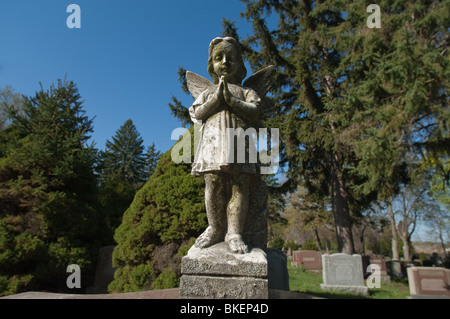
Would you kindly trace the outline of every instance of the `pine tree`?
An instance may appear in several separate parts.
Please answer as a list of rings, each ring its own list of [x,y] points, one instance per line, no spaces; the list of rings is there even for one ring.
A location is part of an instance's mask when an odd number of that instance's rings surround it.
[[[157,151],[154,143],[152,143],[152,145],[147,148],[146,157],[147,166],[147,170],[148,176],[151,176],[155,172],[157,164],[159,160],[161,155],[160,151]]]
[[[23,104],[23,100],[22,95],[18,93],[14,93],[12,88],[10,86],[6,86],[6,87],[0,90],[0,131],[4,130],[7,126],[9,121],[8,114],[8,110],[14,109],[19,113],[22,108]]]
[[[160,155],[160,151],[157,151],[154,143],[145,151],[144,142],[137,129],[130,118],[117,130],[111,141],[106,140],[106,150],[100,153],[101,162],[100,167],[100,199],[108,221],[109,229],[112,231],[118,227],[121,221],[123,214],[130,205],[136,193],[153,173]]]
[[[106,140],[106,150],[100,154],[103,160],[103,166],[102,179],[117,180],[128,183],[136,192],[148,177],[146,158],[144,151],[145,149],[142,138],[136,128],[131,119],[128,119],[116,132],[111,141]]]
[[[93,274],[97,251],[102,239],[102,230],[99,226],[101,218],[98,212],[97,181],[93,171],[96,150],[87,144],[92,127],[92,121],[85,113],[78,90],[73,82],[59,80],[57,85],[51,85],[47,92],[43,88],[33,97],[25,99],[21,112],[16,108],[11,108],[9,116],[11,123],[5,130],[0,133],[2,143],[6,141],[5,150],[0,161],[0,294],[8,294],[30,289],[35,289],[57,291],[66,289],[66,267],[71,264],[77,264],[83,269],[82,276],[88,276]]]
[[[330,195],[335,221],[339,250],[350,254],[354,252],[349,206],[348,174],[345,168],[354,157],[342,135],[343,127],[348,126],[346,117],[350,111],[342,112],[346,106],[340,98],[342,94],[342,76],[339,72],[342,56],[336,45],[337,34],[332,29],[345,21],[339,9],[334,9],[332,4],[306,1],[243,1],[246,5],[246,11],[243,15],[253,25],[253,35],[241,41],[247,58],[254,71],[271,63],[277,67],[276,82],[272,93],[276,102],[275,116],[264,123],[269,127],[279,127],[282,139],[281,163],[288,163],[287,176],[293,181],[307,186],[310,193],[320,197]],[[278,25],[270,29],[264,18],[274,12],[278,17]],[[236,36],[236,31],[231,23],[225,23],[226,28],[225,33]]]

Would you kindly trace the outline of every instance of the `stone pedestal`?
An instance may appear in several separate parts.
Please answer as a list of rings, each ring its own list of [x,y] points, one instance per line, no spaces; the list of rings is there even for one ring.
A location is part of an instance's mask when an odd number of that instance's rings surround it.
[[[268,281],[268,265],[266,253],[261,249],[256,248],[252,249],[246,254],[234,254],[229,251],[228,246],[224,243],[220,243],[208,248],[200,249],[194,246],[190,249],[187,256],[183,257],[181,265],[181,269],[182,275],[180,285],[180,296],[183,298],[209,298],[214,299],[218,298],[231,299],[267,299],[269,286]]]

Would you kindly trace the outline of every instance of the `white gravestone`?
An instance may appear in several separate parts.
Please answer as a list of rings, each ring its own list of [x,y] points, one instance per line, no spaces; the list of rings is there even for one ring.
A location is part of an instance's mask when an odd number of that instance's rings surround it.
[[[321,288],[325,290],[331,290],[348,292],[360,295],[368,295],[368,287],[364,286],[364,281],[361,255],[351,255],[339,253],[338,254],[328,255],[322,255],[323,279],[323,284],[321,284]]]

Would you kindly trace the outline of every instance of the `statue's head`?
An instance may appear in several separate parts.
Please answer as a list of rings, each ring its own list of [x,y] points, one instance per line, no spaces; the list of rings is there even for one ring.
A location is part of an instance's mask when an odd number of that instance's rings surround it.
[[[240,84],[247,75],[247,71],[244,64],[241,47],[235,39],[230,37],[219,37],[212,40],[209,47],[208,72],[211,76],[215,84],[218,84],[220,76],[224,75],[228,82],[236,84]]]

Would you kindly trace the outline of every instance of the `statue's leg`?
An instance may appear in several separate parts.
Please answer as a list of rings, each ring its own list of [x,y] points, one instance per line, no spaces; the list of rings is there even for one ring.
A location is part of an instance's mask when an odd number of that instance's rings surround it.
[[[232,191],[231,198],[228,204],[227,211],[228,228],[225,240],[234,253],[248,253],[248,247],[243,240],[242,236],[249,207],[249,192],[250,180],[247,175],[243,174],[244,175],[232,175]]]
[[[209,174],[205,174],[205,203],[208,222],[209,226],[207,228],[197,239],[195,245],[201,248],[205,248],[217,243],[223,241],[225,232],[227,227],[226,212],[227,203],[226,200],[226,184],[222,175],[211,173]]]

